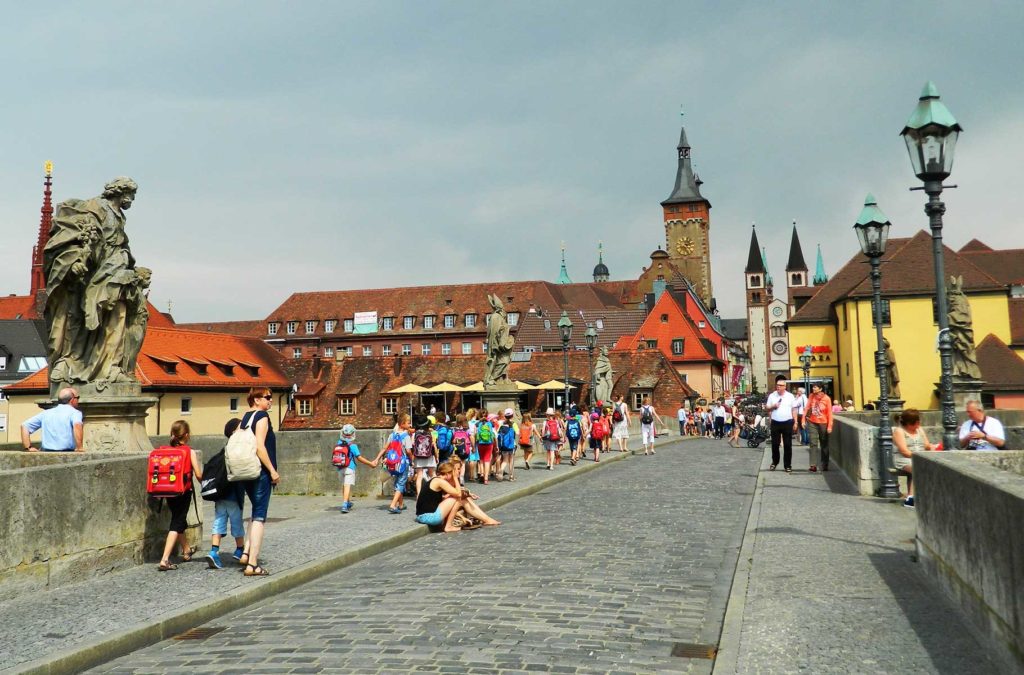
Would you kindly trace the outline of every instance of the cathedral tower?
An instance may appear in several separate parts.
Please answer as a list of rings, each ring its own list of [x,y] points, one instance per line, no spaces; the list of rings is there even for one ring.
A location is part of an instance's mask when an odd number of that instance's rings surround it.
[[[769,305],[772,300],[772,292],[771,281],[756,233],[756,227],[753,226],[745,271],[746,316],[748,327],[748,353],[751,364],[751,380],[758,390],[763,392],[770,390],[772,386],[768,383]]]
[[[700,194],[701,179],[693,172],[690,155],[691,149],[683,126],[678,147],[677,177],[671,194],[662,204],[666,238],[666,248],[672,264],[685,275],[707,307],[712,304],[712,287],[709,232],[709,211],[712,204]]]
[[[805,262],[796,227],[796,221],[794,220],[788,261],[786,266],[787,298],[790,308],[790,316],[796,309],[796,296],[802,293],[795,289],[803,289],[809,287],[808,268]]]

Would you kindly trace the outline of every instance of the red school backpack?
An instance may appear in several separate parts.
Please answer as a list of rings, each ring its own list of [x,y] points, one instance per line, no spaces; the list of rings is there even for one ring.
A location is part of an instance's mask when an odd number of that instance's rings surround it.
[[[191,463],[191,450],[189,446],[162,446],[150,452],[148,463],[147,493],[154,497],[162,498],[182,496],[192,487],[193,471]]]
[[[561,430],[557,419],[552,418],[545,421],[545,436],[546,440],[553,441],[561,440]]]

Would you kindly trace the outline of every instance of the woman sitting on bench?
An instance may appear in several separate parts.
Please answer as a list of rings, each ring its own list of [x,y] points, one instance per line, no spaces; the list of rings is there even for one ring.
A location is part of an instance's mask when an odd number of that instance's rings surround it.
[[[914,508],[914,500],[912,482],[912,453],[928,450],[934,450],[937,446],[929,442],[925,432],[921,427],[920,414],[918,410],[911,408],[903,410],[898,419],[899,426],[893,429],[894,466],[899,474],[907,475],[908,495],[903,504],[910,508]]]

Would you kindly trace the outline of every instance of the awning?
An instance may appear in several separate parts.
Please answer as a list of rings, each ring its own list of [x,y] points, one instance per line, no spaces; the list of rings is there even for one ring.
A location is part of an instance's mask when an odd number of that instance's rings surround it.
[[[429,388],[428,391],[433,392],[461,392],[465,390],[464,387],[445,381]]]
[[[384,393],[394,394],[415,393],[421,393],[429,391],[428,389],[419,385],[409,383]]]

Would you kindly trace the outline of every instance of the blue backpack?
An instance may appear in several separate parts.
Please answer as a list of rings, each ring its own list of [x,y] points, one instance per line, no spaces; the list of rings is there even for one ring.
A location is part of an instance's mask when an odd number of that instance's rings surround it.
[[[576,417],[572,417],[567,420],[566,429],[566,435],[569,440],[579,440],[582,434],[581,425],[579,419]]]
[[[450,452],[452,448],[453,432],[449,427],[442,425],[436,425],[435,430],[437,435],[436,444],[437,448],[440,453],[445,453]]]
[[[503,424],[498,430],[498,442],[499,450],[507,452],[514,451],[516,446],[516,437],[514,427],[510,424]]]

